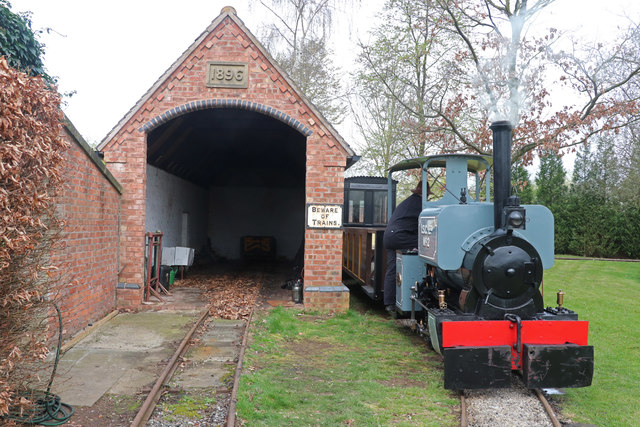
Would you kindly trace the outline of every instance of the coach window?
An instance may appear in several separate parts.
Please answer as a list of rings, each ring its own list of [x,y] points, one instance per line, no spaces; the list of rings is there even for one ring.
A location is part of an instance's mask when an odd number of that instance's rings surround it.
[[[383,191],[373,191],[373,205],[374,213],[373,224],[387,224],[387,190]]]
[[[349,204],[349,210],[348,223],[363,223],[364,221],[365,191],[353,191],[353,189],[350,193]]]

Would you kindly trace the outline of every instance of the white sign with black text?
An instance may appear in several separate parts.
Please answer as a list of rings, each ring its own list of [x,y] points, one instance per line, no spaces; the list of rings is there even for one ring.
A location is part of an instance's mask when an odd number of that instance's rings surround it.
[[[307,204],[307,228],[338,229],[342,228],[343,206],[339,204]]]

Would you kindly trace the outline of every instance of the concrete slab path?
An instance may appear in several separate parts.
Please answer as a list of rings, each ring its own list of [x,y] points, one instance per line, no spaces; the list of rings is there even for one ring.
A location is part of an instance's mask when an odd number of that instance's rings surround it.
[[[134,395],[144,387],[153,384],[166,362],[172,355],[189,328],[197,318],[198,311],[160,311],[119,314],[90,334],[63,355],[59,364],[57,374],[53,384],[53,389],[61,398],[63,402],[76,406],[91,406],[106,393],[126,395]]]
[[[176,372],[171,384],[186,390],[221,387],[223,384],[223,379],[234,374],[236,365],[235,361],[238,355],[239,347],[244,330],[244,321],[235,320],[213,319],[207,326],[206,330],[198,336],[199,342],[195,345],[190,347],[184,356],[185,364],[183,368]]]

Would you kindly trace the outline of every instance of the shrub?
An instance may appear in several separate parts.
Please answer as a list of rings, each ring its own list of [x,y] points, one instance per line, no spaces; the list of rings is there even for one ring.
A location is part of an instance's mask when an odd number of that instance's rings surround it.
[[[0,57],[0,278],[0,389],[0,415],[6,414],[11,406],[29,404],[18,396],[26,390],[34,376],[29,369],[30,365],[46,356],[47,322],[48,306],[44,299],[51,299],[56,267],[50,265],[52,249],[60,223],[55,214],[55,198],[61,188],[61,168],[66,144],[60,136],[62,114],[59,108],[61,97],[40,77],[33,77],[11,68],[4,57]]]
[[[610,258],[640,258],[640,211],[636,205],[631,203],[623,204],[614,199],[608,199],[601,193],[584,189],[580,191],[572,191],[562,205],[558,204],[551,207],[555,220],[556,230],[555,241],[556,253],[563,253],[587,256]]]

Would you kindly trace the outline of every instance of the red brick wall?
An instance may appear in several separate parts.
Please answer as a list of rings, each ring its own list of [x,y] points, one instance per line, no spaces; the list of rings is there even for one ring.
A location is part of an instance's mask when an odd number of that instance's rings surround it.
[[[196,101],[215,99],[247,101],[271,107],[299,122],[312,133],[307,139],[306,203],[343,203],[343,180],[347,154],[345,150],[318,117],[274,66],[236,22],[227,16],[201,40],[199,44],[188,51],[180,64],[170,70],[123,120],[102,146],[107,164],[124,189],[122,206],[121,263],[123,270],[119,281],[138,284],[143,284],[145,215],[146,133],[142,128],[152,120],[167,121],[159,116]],[[334,286],[341,282],[341,250],[342,240],[340,231],[308,230],[306,234],[305,259],[305,286]],[[208,88],[205,83],[207,61],[224,61],[245,62],[249,63],[249,87],[244,89],[230,88]]]
[[[64,128],[62,132],[64,138],[71,143],[66,155],[64,177],[64,190],[58,201],[58,211],[65,222],[60,250],[56,252],[61,268],[61,275],[63,282],[56,295],[62,314],[65,335],[69,336],[84,328],[90,323],[99,319],[115,309],[118,263],[118,249],[120,194],[118,190],[93,161],[88,152],[89,148],[73,128],[69,126]]]

